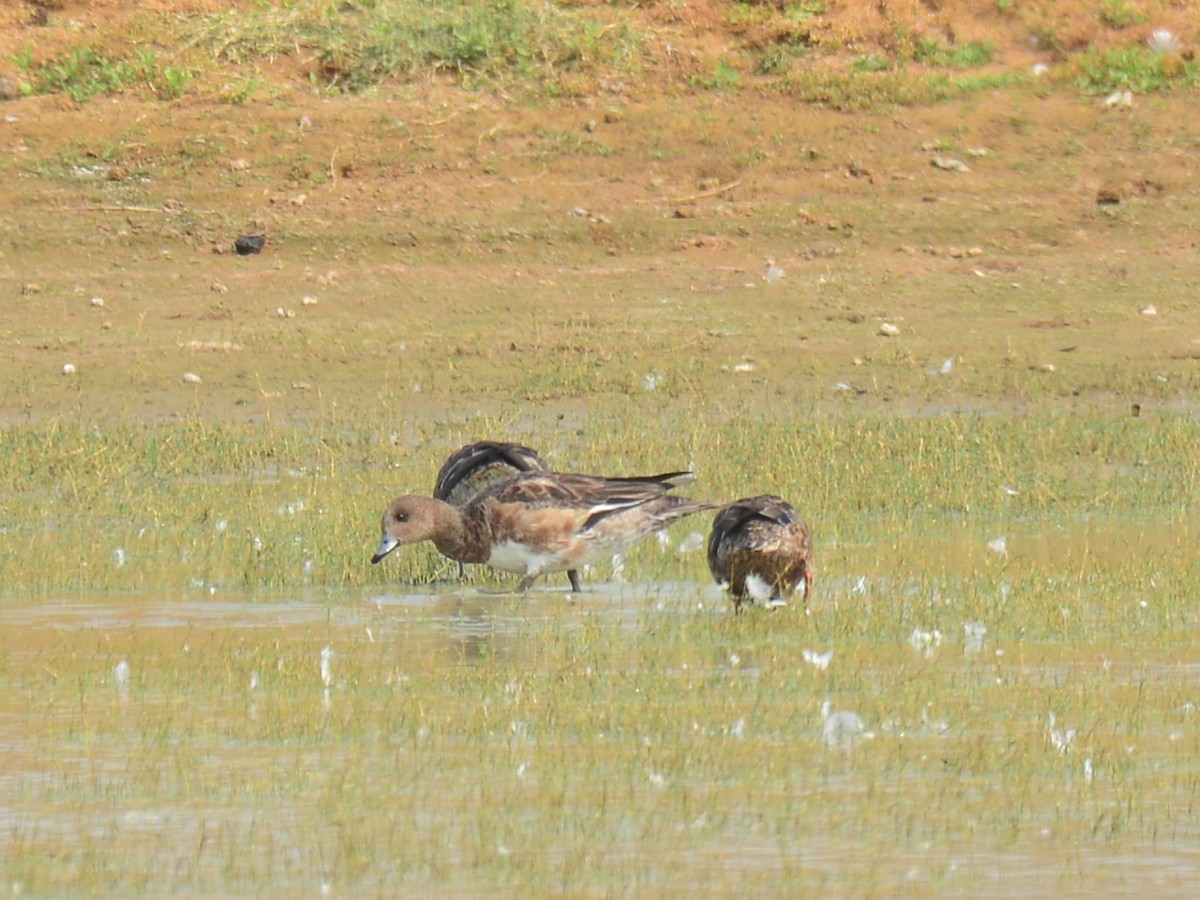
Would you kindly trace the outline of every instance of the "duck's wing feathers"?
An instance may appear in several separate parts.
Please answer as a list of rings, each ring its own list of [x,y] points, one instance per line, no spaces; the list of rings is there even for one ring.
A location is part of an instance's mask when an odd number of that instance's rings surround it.
[[[506,442],[482,441],[466,445],[451,455],[443,465],[437,476],[433,496],[456,505],[462,505],[481,492],[520,473],[532,471],[546,471],[547,464],[535,450],[521,444]]]
[[[789,527],[801,521],[794,508],[780,497],[773,495],[761,495],[744,502],[747,509],[751,511],[753,517],[761,519],[782,527]]]
[[[610,478],[579,474],[540,472],[525,472],[517,475],[487,490],[480,500],[486,496],[499,503],[515,503],[531,508],[557,508],[601,513],[607,510],[627,508],[662,496],[692,473],[677,472],[660,475],[629,478]]]

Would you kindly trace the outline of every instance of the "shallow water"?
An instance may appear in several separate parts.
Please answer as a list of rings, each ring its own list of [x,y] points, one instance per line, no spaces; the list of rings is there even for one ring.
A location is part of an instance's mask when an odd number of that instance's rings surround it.
[[[524,596],[459,584],[323,598],[115,595],[5,605],[0,611],[0,642],[7,682],[0,719],[6,801],[0,808],[12,885],[36,894],[84,887],[96,893],[284,894],[293,892],[433,889],[470,894],[561,886],[568,893],[776,890],[780,884],[858,895],[952,892],[1001,897],[1185,890],[1200,877],[1197,755],[1200,731],[1192,696],[1198,637],[1194,616],[1168,618],[1170,634],[1150,622],[1114,635],[1108,606],[1086,616],[1100,626],[1066,641],[1061,620],[1033,638],[1021,615],[993,618],[974,647],[960,623],[986,617],[986,603],[961,611],[929,598],[929,584],[903,577],[828,576],[822,604],[735,616],[712,585],[592,583],[581,597],[553,587]],[[861,714],[870,735],[828,748],[821,737],[820,702]],[[803,660],[800,649],[834,651],[826,671]],[[914,643],[911,632],[938,628],[938,640]],[[1089,530],[1089,553],[1108,545]]]

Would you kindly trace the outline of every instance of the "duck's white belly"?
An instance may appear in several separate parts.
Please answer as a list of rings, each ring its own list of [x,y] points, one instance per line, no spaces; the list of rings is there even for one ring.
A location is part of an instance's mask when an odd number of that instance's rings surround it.
[[[487,564],[500,570],[532,576],[546,571],[554,571],[560,558],[559,554],[539,551],[517,542],[509,540],[493,544]]]

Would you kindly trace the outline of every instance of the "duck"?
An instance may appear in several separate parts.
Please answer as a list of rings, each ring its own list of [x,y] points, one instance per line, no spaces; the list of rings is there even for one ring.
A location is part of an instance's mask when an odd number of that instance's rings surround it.
[[[515,442],[479,441],[465,445],[448,457],[437,475],[433,496],[461,509],[486,489],[523,472],[549,472],[549,467],[539,453],[530,447]],[[572,592],[580,593],[582,589],[578,571],[570,568],[567,573]],[[459,562],[459,577],[463,577],[465,573],[464,563]]]
[[[707,550],[708,566],[717,583],[730,591],[736,612],[740,612],[744,603],[760,602],[769,607],[786,605],[785,598],[793,594],[802,583],[805,602],[812,587],[811,533],[808,526],[792,506],[777,495],[765,494],[737,500],[721,508],[715,516]]]
[[[483,563],[497,569],[523,575],[520,590],[527,591],[538,575],[575,569],[625,551],[645,537],[686,516],[713,508],[714,504],[669,493],[672,489],[694,481],[694,473],[684,471],[645,476],[615,478],[572,473],[524,472],[489,487],[460,508],[438,498],[415,495],[399,496],[388,505],[381,522],[382,538],[371,562],[376,565],[397,547],[431,540],[442,554],[463,563]]]

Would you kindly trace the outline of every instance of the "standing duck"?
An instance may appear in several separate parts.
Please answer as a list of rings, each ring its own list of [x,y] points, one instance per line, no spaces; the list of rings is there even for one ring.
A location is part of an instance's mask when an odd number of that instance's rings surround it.
[[[758,601],[769,607],[786,605],[785,599],[803,582],[806,601],[813,581],[810,530],[791,505],[775,495],[761,495],[736,501],[722,508],[715,517],[708,545],[708,565],[716,581],[731,592],[736,612],[740,612],[743,603]]]
[[[524,575],[521,589],[526,591],[539,574],[570,570],[622,553],[641,539],[690,514],[712,508],[712,504],[670,494],[671,489],[695,479],[689,471],[630,478],[616,478],[547,472],[525,472],[491,486],[460,508],[439,499],[412,495],[400,497],[391,502],[382,519],[382,540],[371,561],[377,563],[398,546],[431,540],[442,554],[464,563],[485,563],[495,568]]]

